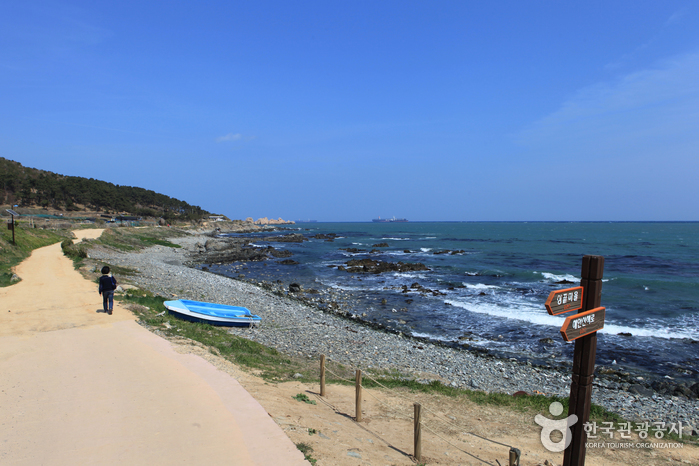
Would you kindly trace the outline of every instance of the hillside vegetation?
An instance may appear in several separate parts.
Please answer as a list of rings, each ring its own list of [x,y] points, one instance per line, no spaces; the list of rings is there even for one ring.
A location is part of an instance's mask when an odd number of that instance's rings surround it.
[[[122,186],[99,180],[70,176],[66,176],[46,171],[22,166],[20,163],[0,157],[0,205],[19,205],[23,207],[41,207],[69,211],[91,210],[109,213],[128,213],[137,216],[162,217],[167,220],[198,220],[210,213],[197,206],[193,206],[183,201],[139,187]]]

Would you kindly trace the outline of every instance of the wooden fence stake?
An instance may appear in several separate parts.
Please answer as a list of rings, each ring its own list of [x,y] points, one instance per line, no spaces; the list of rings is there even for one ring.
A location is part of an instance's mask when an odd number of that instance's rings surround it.
[[[356,372],[356,379],[355,383],[356,389],[356,414],[355,418],[357,422],[361,422],[362,418],[361,408],[362,390],[361,384],[362,376],[361,370],[358,369]]]
[[[324,397],[326,396],[325,377],[325,360],[326,358],[324,354],[322,354],[320,360],[320,396]]]
[[[414,403],[414,456],[417,461],[421,461],[421,405],[418,403]]]
[[[509,452],[509,466],[519,466],[520,462],[520,457],[521,453],[520,450],[512,447],[511,448]]]

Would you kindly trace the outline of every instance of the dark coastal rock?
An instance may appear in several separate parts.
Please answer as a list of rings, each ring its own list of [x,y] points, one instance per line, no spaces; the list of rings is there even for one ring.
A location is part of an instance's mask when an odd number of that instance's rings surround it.
[[[273,249],[269,251],[272,257],[277,258],[285,258],[290,257],[294,254],[290,251],[281,249]]]
[[[629,386],[628,390],[630,393],[634,393],[643,396],[648,397],[652,397],[654,393],[654,391],[650,388],[644,386],[640,384],[633,384]]]
[[[379,243],[372,245],[372,248],[384,247],[389,247],[389,244],[384,242],[380,243]]]
[[[395,263],[388,262],[369,259],[357,259],[348,261],[346,271],[353,273],[367,273],[378,274],[386,272],[399,272],[422,271],[429,270],[423,263],[405,263],[401,262]]]
[[[446,294],[437,290],[433,290],[425,287],[414,281],[409,287],[406,285],[402,285],[401,290],[402,293],[407,293],[412,291],[421,293],[425,295],[430,294],[434,296],[443,296]],[[409,301],[412,302],[412,300]]]
[[[604,366],[599,366],[596,368],[596,372],[601,375],[612,375],[617,373],[617,371],[611,368]]]
[[[553,339],[551,338],[543,338],[538,341],[544,344],[551,345],[552,345],[555,343]]]
[[[296,283],[293,283],[289,285],[289,292],[294,293],[299,292],[301,291],[301,287],[300,285]]]
[[[212,252],[221,251],[237,247],[241,244],[240,242],[232,239],[220,239],[210,239],[206,241],[204,245],[204,249],[208,252]],[[248,244],[245,240],[243,244]]]
[[[575,284],[576,282],[568,280],[563,279],[555,282],[557,284]]]
[[[465,250],[439,250],[441,251],[437,251],[433,252],[433,255],[438,255],[447,254],[452,255],[461,254],[465,253]]]
[[[673,394],[676,396],[683,396],[687,398],[694,398],[696,397],[693,391],[685,384],[683,383],[676,386]]]
[[[333,233],[324,234],[320,233],[313,236],[311,236],[311,238],[316,239],[322,239],[328,241],[332,241],[336,238],[337,234]]]
[[[352,253],[358,253],[365,252],[367,251],[363,249],[353,248],[340,248],[340,250],[343,250]]]
[[[296,265],[300,263],[296,261],[291,259],[286,259],[281,261],[280,261],[277,263],[284,265]]]
[[[297,233],[293,234],[278,236],[272,236],[266,237],[261,240],[271,242],[287,242],[300,243],[307,240],[302,234]]]
[[[201,263],[231,263],[241,261],[245,262],[252,261],[260,261],[268,259],[274,248],[270,246],[265,248],[249,247],[250,240],[239,238],[218,238],[207,240],[204,245],[198,244],[192,252],[191,256],[194,261]]]

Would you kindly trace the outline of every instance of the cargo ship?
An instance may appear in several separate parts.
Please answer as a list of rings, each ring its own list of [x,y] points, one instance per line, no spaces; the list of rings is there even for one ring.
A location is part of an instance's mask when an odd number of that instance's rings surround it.
[[[403,223],[408,222],[408,220],[404,218],[395,218],[397,217],[389,218],[385,218],[383,219],[380,217],[376,219],[372,219],[372,222],[383,223]]]

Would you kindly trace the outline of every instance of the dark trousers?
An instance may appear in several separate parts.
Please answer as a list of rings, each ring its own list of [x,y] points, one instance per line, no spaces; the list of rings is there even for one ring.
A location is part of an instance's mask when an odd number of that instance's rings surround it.
[[[113,300],[114,292],[113,290],[111,291],[104,291],[102,292],[103,300],[103,308],[105,312],[111,311],[113,308]]]

